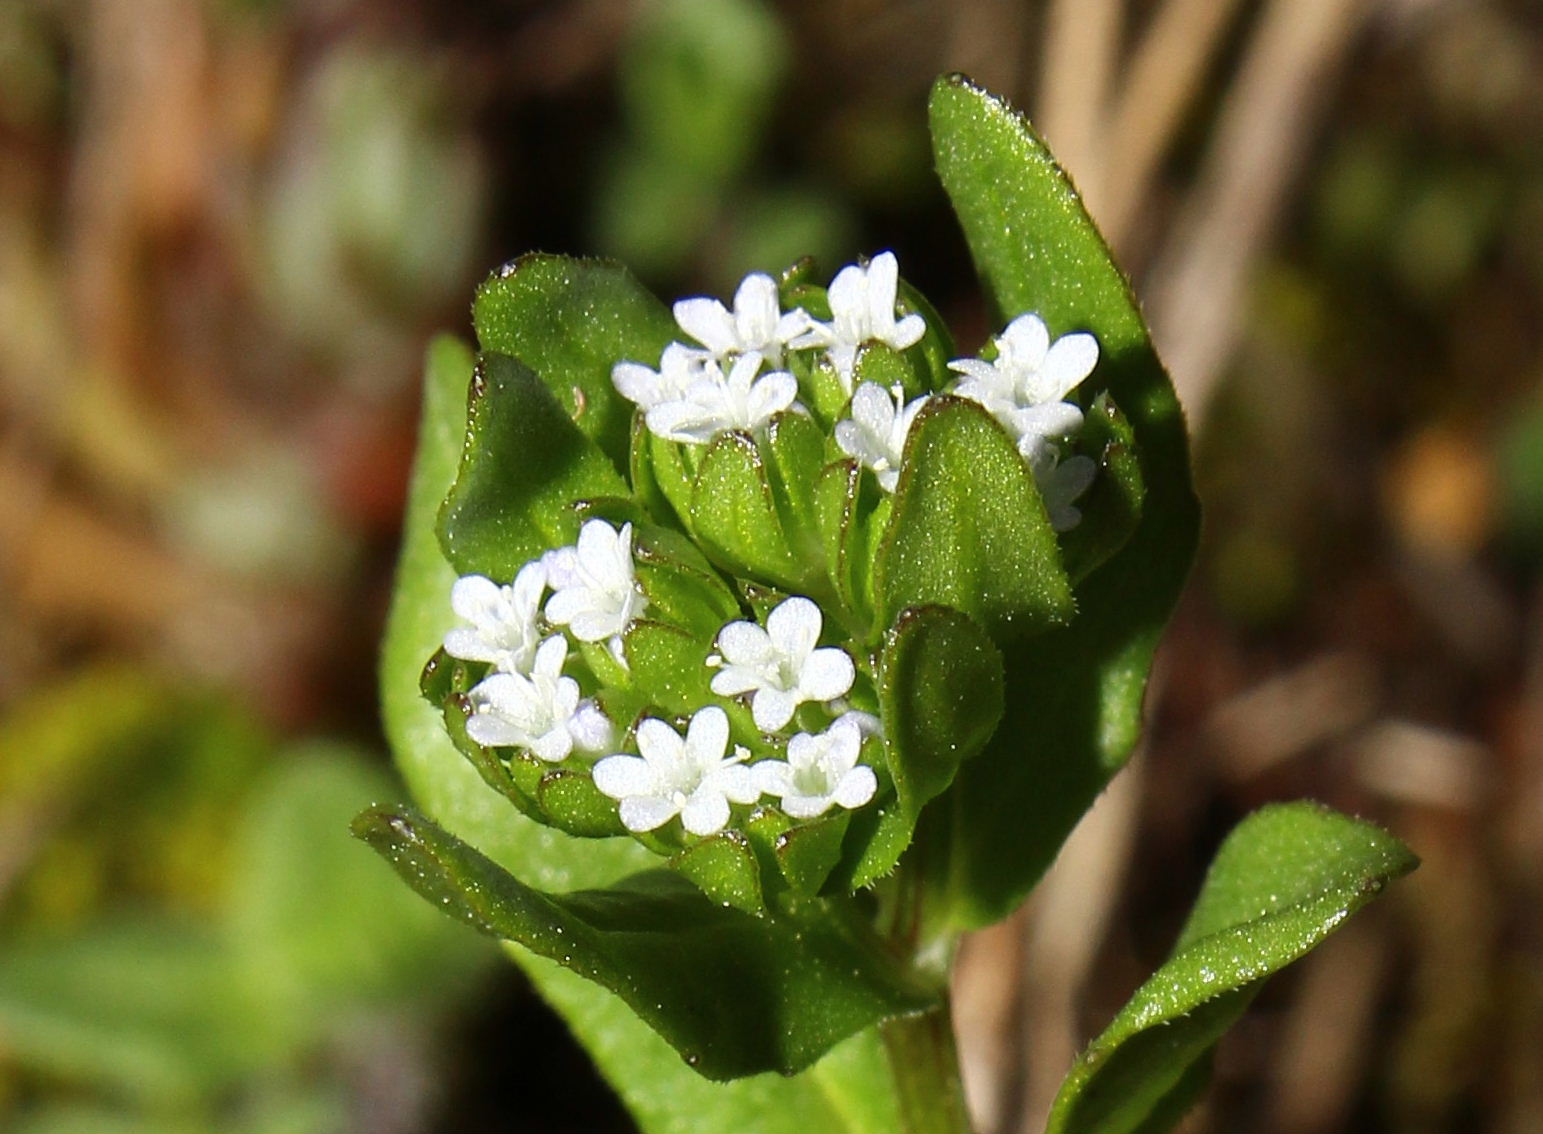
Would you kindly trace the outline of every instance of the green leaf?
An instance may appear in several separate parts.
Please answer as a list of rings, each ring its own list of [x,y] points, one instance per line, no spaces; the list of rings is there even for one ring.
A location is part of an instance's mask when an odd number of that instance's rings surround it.
[[[1206,1058],[1219,1037],[1241,1015],[1265,978],[1309,951],[1395,879],[1413,870],[1418,861],[1399,841],[1378,828],[1312,803],[1268,806],[1243,821],[1220,848],[1172,957],[1149,979],[1077,1061],[1056,1099],[1047,1129],[1052,1134],[1094,1131],[1110,1134],[1156,1129],[1155,1120],[1172,1121],[1183,1115],[1173,1103],[1193,1090],[1194,1067]]]
[[[956,779],[957,806],[970,817],[969,832],[953,849],[955,920],[962,925],[985,924],[1012,910],[1048,865],[1071,828],[1127,757],[1139,732],[1144,686],[1155,645],[1193,559],[1199,512],[1191,489],[1182,413],[1125,281],[1074,191],[1028,123],[1005,103],[956,75],[934,86],[930,108],[936,165],[979,270],[1002,317],[1036,310],[1054,335],[1085,329],[1098,336],[1101,358],[1091,381],[1103,385],[1130,420],[1146,490],[1139,525],[1118,553],[1082,581],[1075,592],[1079,614],[1073,624],[1006,649],[1006,715],[994,741]]]
[[[922,316],[926,324],[926,332],[918,344],[906,352],[913,361],[915,376],[906,386],[907,397],[914,397],[924,392],[940,390],[956,379],[957,375],[947,369],[947,363],[957,357],[955,345],[947,324],[923,294],[903,278],[898,285],[898,308],[901,315],[913,312]]]
[[[611,989],[675,1047],[687,1064],[711,1079],[727,1079],[773,1069],[788,1075],[805,1069],[840,1040],[889,1016],[921,1010],[933,1002],[874,942],[846,924],[832,907],[816,902],[802,918],[762,919],[707,901],[695,887],[670,872],[653,871],[628,878],[605,890],[550,895],[528,888],[483,856],[412,811],[372,809],[355,820],[355,833],[376,848],[423,897],[488,935],[517,942]]]
[[[536,787],[536,794],[542,810],[558,828],[575,836],[591,838],[627,835],[620,821],[616,802],[599,791],[589,774],[566,769],[554,769],[544,773]]]
[[[905,460],[894,501],[892,518],[881,543],[875,567],[875,589],[881,618],[887,626],[907,607],[941,603],[967,613],[995,637],[1020,636],[1069,620],[1075,609],[1055,539],[1031,473],[1002,427],[976,402],[940,396],[928,402],[917,415],[906,443]]]
[[[711,640],[698,638],[687,632],[666,624],[645,619],[633,621],[624,637],[624,651],[636,687],[655,704],[672,714],[686,716],[714,699],[710,689],[711,671],[706,663]]]
[[[479,354],[469,400],[464,452],[455,482],[441,508],[439,528],[446,556],[462,574],[479,573],[507,583],[523,565],[551,548],[573,542],[580,524],[574,502],[592,496],[628,496],[627,486],[601,451],[581,432],[548,389],[523,362],[501,354]]]
[[[760,914],[766,911],[759,866],[749,841],[743,832],[729,830],[707,838],[685,849],[669,861],[669,866],[696,885],[711,900],[750,914]]]
[[[801,894],[817,894],[839,860],[844,836],[849,826],[851,813],[841,810],[813,821],[790,827],[774,843],[774,853],[784,876],[794,891]]]
[[[1087,414],[1077,448],[1099,462],[1098,475],[1088,492],[1076,502],[1083,520],[1062,537],[1062,554],[1068,575],[1076,584],[1120,550],[1134,531],[1140,519],[1145,490],[1135,446],[1134,431],[1107,393],[1099,395]]]
[[[966,615],[946,607],[930,606],[907,609],[888,633],[880,662],[879,691],[889,755],[889,767],[903,811],[913,823],[926,803],[949,788],[961,763],[977,754],[994,732],[1003,710],[1003,676],[1001,654],[983,630]]]
[[[441,712],[418,694],[418,671],[456,621],[447,598],[457,573],[445,560],[434,531],[435,514],[455,475],[466,424],[466,393],[474,365],[473,353],[451,337],[440,337],[429,348],[419,441],[396,580],[380,665],[383,719],[400,770],[422,808],[485,854],[544,889],[593,889],[660,861],[632,839],[580,840],[514,813],[506,800],[486,785],[445,734]],[[898,1127],[893,1083],[881,1040],[872,1028],[843,1043],[808,1071],[791,1078],[771,1073],[724,1084],[708,1082],[683,1064],[673,1050],[619,998],[558,964],[519,948],[510,952],[546,999],[558,1009],[645,1130],[675,1134],[719,1134],[728,1128],[748,1134],[784,1134],[789,1128],[845,1134],[888,1134]]]
[[[825,464],[826,440],[824,432],[805,414],[789,412],[777,415],[769,424],[760,447],[776,507],[790,546],[800,560],[810,563],[809,572],[822,571],[822,552],[814,496],[814,486]]]
[[[708,553],[734,573],[782,585],[799,575],[799,567],[782,526],[763,459],[754,441],[742,432],[729,432],[719,436],[706,448],[693,490],[690,511],[692,527]]]
[[[539,376],[577,426],[603,450],[619,471],[627,468],[634,405],[618,393],[611,379],[613,364],[627,359],[657,369],[663,349],[678,333],[669,310],[633,277],[625,267],[613,262],[531,253],[493,273],[477,290],[473,305],[473,321],[482,350],[516,357]]]

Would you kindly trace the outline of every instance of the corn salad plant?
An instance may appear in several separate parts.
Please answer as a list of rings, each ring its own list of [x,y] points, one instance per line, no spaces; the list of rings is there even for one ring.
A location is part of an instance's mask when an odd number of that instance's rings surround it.
[[[929,105],[936,158],[1000,328],[976,355],[965,354],[887,250],[822,277],[811,263],[745,278],[729,302],[698,296],[666,308],[617,263],[529,254],[495,273],[475,295],[476,353],[447,338],[430,350],[421,445],[382,673],[388,731],[420,808],[373,807],[354,826],[427,900],[505,942],[648,1131],[963,1131],[967,1128],[945,998],[949,965],[959,934],[1005,917],[1025,896],[1136,741],[1150,657],[1192,558],[1198,525],[1181,411],[1127,286],[1062,172],[1018,113],[960,76],[937,82]],[[1303,954],[1415,861],[1394,838],[1311,803],[1266,807],[1224,843],[1173,953],[1072,1068],[1049,1121],[1052,1131],[1138,1131],[1174,1123],[1204,1083],[1210,1052],[1268,975]]]

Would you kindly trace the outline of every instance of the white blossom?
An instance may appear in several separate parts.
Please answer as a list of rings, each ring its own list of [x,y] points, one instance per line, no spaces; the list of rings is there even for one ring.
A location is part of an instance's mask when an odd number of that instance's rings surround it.
[[[1098,464],[1086,455],[1076,455],[1063,459],[1054,446],[1045,446],[1029,462],[1053,529],[1060,533],[1075,527],[1080,523],[1082,513],[1073,503],[1085,492],[1095,479]]]
[[[736,354],[757,353],[774,368],[780,367],[787,344],[809,329],[809,317],[801,307],[785,313],[781,310],[776,280],[764,273],[752,273],[743,279],[734,295],[732,312],[716,299],[704,297],[682,299],[674,304],[673,312],[678,325],[700,343],[722,364]]]
[[[684,738],[662,719],[646,718],[637,727],[636,738],[640,756],[616,753],[597,762],[591,774],[600,792],[619,801],[620,820],[629,831],[644,832],[658,828],[678,814],[687,832],[704,837],[722,830],[730,818],[730,803],[752,804],[760,795],[749,767],[743,764],[749,753],[739,746],[728,756],[729,724],[723,708],[708,705],[694,713]]]
[[[835,804],[847,809],[861,807],[872,799],[877,789],[877,779],[872,768],[858,763],[862,740],[861,730],[854,720],[841,719],[820,734],[798,733],[788,741],[787,760],[762,760],[751,767],[760,792],[779,797],[782,809],[792,818],[805,819],[821,815]]]
[[[612,369],[612,383],[621,395],[646,410],[664,403],[681,399],[693,383],[701,379],[710,353],[673,341],[664,348],[657,373],[644,364],[628,361],[617,362]]]
[[[468,696],[474,711],[467,721],[467,735],[483,746],[523,747],[546,762],[562,762],[576,747],[599,752],[610,746],[611,724],[591,701],[580,702],[580,688],[574,679],[561,674],[568,647],[562,635],[554,635],[539,644],[530,673],[495,673],[473,687]]]
[[[827,702],[845,695],[853,684],[855,669],[851,658],[844,650],[834,647],[816,648],[823,621],[819,607],[807,597],[797,596],[785,600],[769,613],[765,628],[751,622],[737,621],[724,626],[717,637],[718,656],[710,657],[707,663],[721,667],[711,680],[711,689],[723,697],[752,693],[751,708],[755,724],[764,731],[773,731],[788,725],[798,705],[807,702]]]
[[[1078,332],[1061,336],[1052,343],[1047,328],[1039,316],[1031,313],[1018,316],[995,341],[998,355],[992,362],[971,358],[950,361],[949,368],[964,375],[952,393],[979,402],[1011,431],[1023,456],[1032,462],[1043,448],[1056,439],[1071,436],[1082,426],[1083,412],[1064,398],[1090,374],[1098,360],[1098,342],[1091,334]]]
[[[918,412],[929,399],[926,394],[905,404],[902,393],[898,388],[889,393],[876,384],[866,382],[859,385],[851,400],[851,418],[837,422],[834,429],[835,440],[841,450],[875,472],[880,488],[893,493],[897,484],[906,438]]]
[[[917,313],[907,314],[897,321],[895,317],[899,275],[897,261],[893,253],[886,251],[865,264],[848,265],[837,274],[827,291],[832,318],[828,324],[811,319],[809,330],[789,345],[796,349],[815,347],[824,348],[841,381],[844,391],[851,393],[857,350],[864,342],[881,341],[896,350],[905,350],[920,341],[926,330],[925,320]]]
[[[590,519],[582,526],[576,545],[548,552],[543,559],[554,594],[547,601],[545,612],[549,622],[567,627],[577,640],[585,642],[609,641],[612,653],[620,658],[621,634],[647,607],[647,599],[635,583],[632,549],[632,525],[627,522],[618,530],[602,519]]]
[[[776,414],[792,406],[798,394],[797,381],[789,372],[771,371],[760,375],[761,355],[753,351],[737,356],[726,377],[716,360],[705,360],[701,377],[691,384],[679,399],[663,402],[648,410],[645,419],[649,429],[658,436],[682,443],[705,444],[721,433],[736,429],[750,431],[760,428]]]
[[[540,634],[537,624],[541,600],[547,582],[544,564],[540,560],[526,564],[510,585],[500,585],[482,575],[462,576],[451,588],[451,606],[456,614],[470,624],[456,627],[446,633],[443,643],[446,654],[463,660],[488,662],[504,672],[527,672],[533,661]]]

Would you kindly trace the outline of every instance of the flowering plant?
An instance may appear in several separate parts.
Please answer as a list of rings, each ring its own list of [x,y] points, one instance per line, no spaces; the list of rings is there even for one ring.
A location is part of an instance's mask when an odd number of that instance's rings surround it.
[[[495,273],[474,301],[479,354],[442,340],[431,353],[423,438],[383,670],[388,729],[424,810],[372,808],[355,825],[426,898],[509,942],[649,1129],[964,1130],[945,1007],[947,965],[959,933],[1002,917],[1030,890],[1075,822],[1131,751],[1152,649],[1190,563],[1197,527],[1181,413],[1126,286],[1064,177],[1022,118],[965,79],[948,76],[934,88],[931,111],[938,168],[1002,323],[977,358],[963,354],[889,251],[842,268],[826,285],[811,264],[745,278],[729,304],[699,296],[665,308],[617,264],[531,254]],[[1360,822],[1307,805],[1265,809],[1225,844],[1176,951],[1071,1072],[1051,1128],[1130,1131],[1176,1118],[1201,1082],[1208,1052],[1266,975],[1308,949],[1413,860],[1394,839]]]

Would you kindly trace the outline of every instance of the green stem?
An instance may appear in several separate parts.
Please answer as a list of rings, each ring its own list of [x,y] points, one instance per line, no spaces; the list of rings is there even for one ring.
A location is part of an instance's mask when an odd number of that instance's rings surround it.
[[[889,1020],[880,1025],[896,1090],[901,1120],[901,1134],[969,1134],[971,1127],[966,1106],[947,1000],[941,1006],[923,1014]]]

